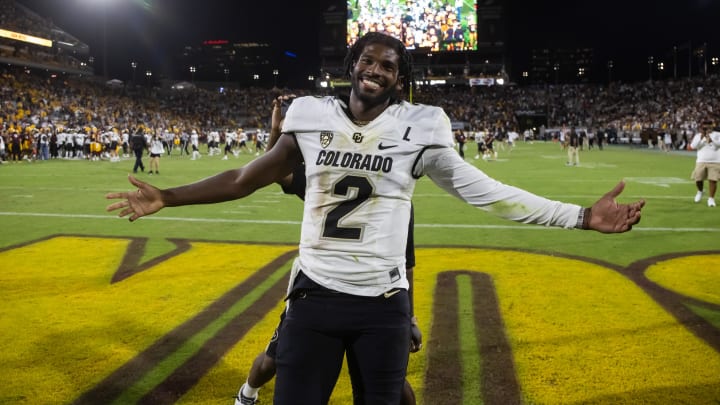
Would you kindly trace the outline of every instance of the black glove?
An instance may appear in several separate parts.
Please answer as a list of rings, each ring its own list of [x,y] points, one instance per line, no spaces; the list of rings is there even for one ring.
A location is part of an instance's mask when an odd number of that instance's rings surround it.
[[[413,316],[411,323],[410,330],[411,334],[410,351],[412,353],[418,352],[422,347],[422,334],[419,328],[417,323],[417,319]]]

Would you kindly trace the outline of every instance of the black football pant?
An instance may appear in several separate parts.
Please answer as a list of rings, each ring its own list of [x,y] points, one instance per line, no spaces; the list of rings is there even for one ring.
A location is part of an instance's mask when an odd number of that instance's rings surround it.
[[[133,172],[137,172],[138,167],[139,168],[143,171],[144,171],[144,165],[142,161],[143,154],[144,150],[134,150],[135,158],[135,163],[133,168]]]
[[[274,396],[274,405],[318,405],[327,404],[341,370],[343,359],[346,355],[353,388],[354,404],[391,405],[399,404],[405,379],[409,353],[410,333],[410,316],[407,290],[401,289],[387,298],[383,295],[376,297],[365,297],[335,292],[319,286],[300,273],[296,280],[294,289],[290,296],[290,305],[280,331],[276,360],[277,373]]]

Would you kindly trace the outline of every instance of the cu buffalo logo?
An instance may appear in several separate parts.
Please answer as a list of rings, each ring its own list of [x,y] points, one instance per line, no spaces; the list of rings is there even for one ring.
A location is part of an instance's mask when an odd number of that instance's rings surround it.
[[[333,133],[328,131],[324,131],[320,133],[320,144],[323,149],[327,148],[330,144],[332,141],[333,137]]]

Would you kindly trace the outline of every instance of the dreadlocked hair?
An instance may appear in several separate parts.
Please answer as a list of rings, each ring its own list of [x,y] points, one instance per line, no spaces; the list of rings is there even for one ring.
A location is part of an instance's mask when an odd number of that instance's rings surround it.
[[[412,56],[400,40],[387,34],[379,32],[368,32],[360,38],[349,48],[344,60],[345,76],[350,77],[355,62],[356,62],[366,46],[373,44],[379,44],[387,46],[395,50],[399,57],[399,75],[404,93],[409,90],[412,83]]]

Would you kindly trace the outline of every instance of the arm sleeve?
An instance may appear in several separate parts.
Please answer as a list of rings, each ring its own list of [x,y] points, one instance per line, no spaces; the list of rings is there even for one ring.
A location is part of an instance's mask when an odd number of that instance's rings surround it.
[[[553,201],[518,188],[506,185],[488,176],[483,172],[461,159],[455,151],[449,148],[429,148],[422,155],[423,172],[437,185],[452,195],[470,204],[503,218],[522,223],[569,228],[578,228],[578,220],[583,209],[578,205]]]
[[[305,96],[296,98],[289,106],[282,124],[282,133],[293,133],[315,131],[320,123],[328,114],[328,109],[332,102],[330,97]]]
[[[714,131],[712,132],[711,132],[709,136],[711,142],[715,148],[716,149],[720,148],[720,132]]]
[[[696,135],[692,138],[690,146],[692,150],[693,149],[696,150],[698,149],[705,145],[706,144],[702,141],[702,137],[698,135]]]

